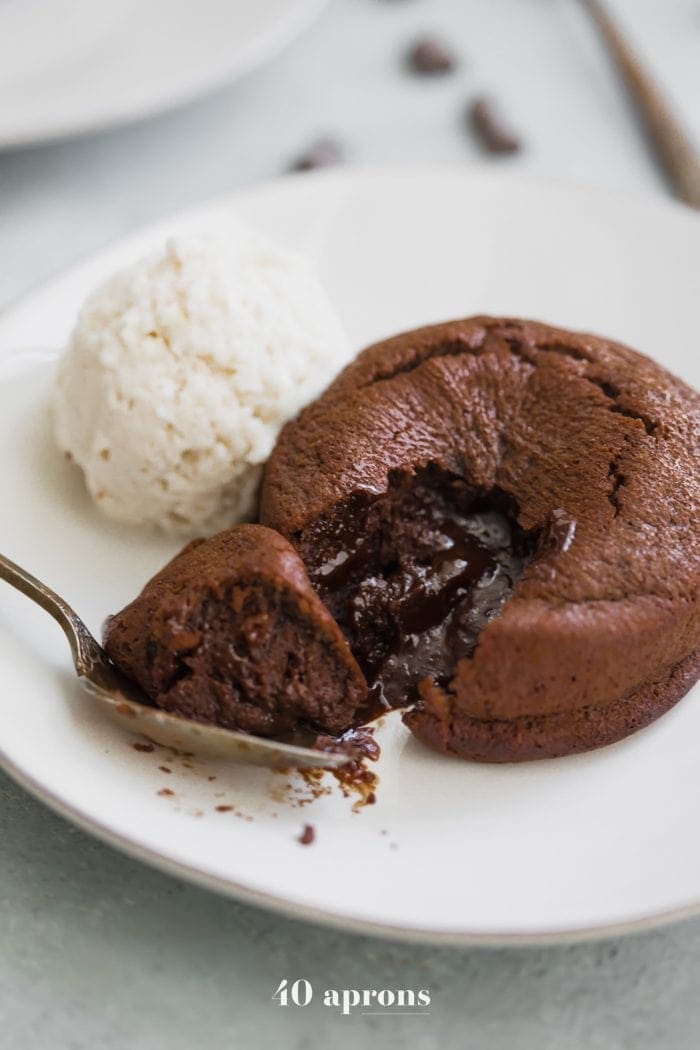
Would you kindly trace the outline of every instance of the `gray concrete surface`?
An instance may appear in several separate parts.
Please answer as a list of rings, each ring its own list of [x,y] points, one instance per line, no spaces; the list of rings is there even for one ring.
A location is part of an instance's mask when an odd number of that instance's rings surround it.
[[[0,1045],[15,1050],[156,1050],[225,1049],[284,1046],[292,1050],[333,1047],[337,1050],[362,1046],[518,1050],[691,1050],[700,1031],[700,921],[694,921],[615,941],[519,950],[452,950],[398,944],[313,927],[231,902],[158,873],[107,848],[66,823],[0,776],[0,822],[2,849],[0,873]],[[429,988],[432,998],[429,1016],[364,1016],[357,1010],[346,1016],[317,1002],[322,989],[371,988]],[[270,998],[284,977],[309,979],[316,994],[309,1007],[280,1006]]]

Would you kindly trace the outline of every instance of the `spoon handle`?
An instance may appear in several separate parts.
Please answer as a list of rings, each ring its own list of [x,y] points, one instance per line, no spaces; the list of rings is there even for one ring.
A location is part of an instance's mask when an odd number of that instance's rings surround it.
[[[65,600],[31,574],[0,553],[0,577],[32,600],[52,616],[60,625],[69,642],[76,671],[81,676],[89,677],[94,667],[103,663],[105,659],[102,649],[80,618]]]
[[[693,207],[700,208],[700,157],[659,88],[645,70],[634,52],[599,0],[583,0],[583,5],[592,17],[624,81],[676,196],[681,200]]]

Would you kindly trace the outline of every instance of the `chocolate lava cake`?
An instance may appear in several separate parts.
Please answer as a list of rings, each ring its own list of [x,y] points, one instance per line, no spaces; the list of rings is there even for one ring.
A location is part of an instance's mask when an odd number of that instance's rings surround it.
[[[108,655],[161,708],[192,719],[265,736],[282,735],[301,726],[337,733],[348,727],[366,695],[366,683],[338,627],[313,590],[297,552],[277,533],[258,525],[242,525],[209,539],[193,541],[149,582],[133,602],[106,622],[104,642]]]
[[[511,761],[566,754],[611,743],[653,721],[688,691],[700,673],[699,396],[643,355],[610,341],[523,321],[477,317],[402,334],[366,349],[317,400],[283,430],[266,469],[260,519],[291,541],[302,558],[318,594],[346,637],[376,699],[388,707],[413,705],[403,717],[415,736],[442,752],[484,761]],[[337,699],[330,710],[349,714],[353,704]],[[330,623],[317,605],[318,619],[330,633]]]

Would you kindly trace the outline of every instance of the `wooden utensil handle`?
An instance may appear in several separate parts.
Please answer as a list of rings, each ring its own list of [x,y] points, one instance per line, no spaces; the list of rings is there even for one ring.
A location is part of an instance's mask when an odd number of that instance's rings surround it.
[[[599,0],[583,0],[584,5],[592,16],[614,60],[641,117],[647,132],[673,188],[677,197],[693,207],[700,208],[700,158],[661,91],[641,65],[638,58]]]

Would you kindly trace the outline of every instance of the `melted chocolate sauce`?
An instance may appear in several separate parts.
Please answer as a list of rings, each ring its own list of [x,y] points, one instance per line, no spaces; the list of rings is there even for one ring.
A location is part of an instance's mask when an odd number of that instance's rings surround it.
[[[360,717],[366,721],[387,708],[407,706],[415,700],[418,682],[428,677],[444,684],[452,675],[457,660],[470,656],[484,627],[498,612],[519,578],[534,546],[515,522],[515,511],[500,497],[477,497],[462,480],[432,467],[416,476],[394,478],[386,495],[356,503],[343,523],[325,527],[323,537],[314,537],[315,550],[323,556],[305,556],[314,585],[344,631],[370,685],[369,707]]]

